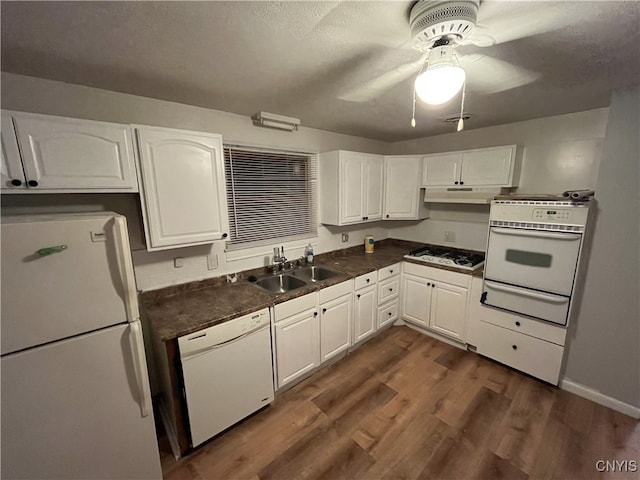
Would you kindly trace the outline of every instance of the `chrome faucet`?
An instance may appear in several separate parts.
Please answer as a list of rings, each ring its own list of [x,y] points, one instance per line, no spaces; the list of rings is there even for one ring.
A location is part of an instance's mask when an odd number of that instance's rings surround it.
[[[287,259],[284,254],[284,248],[283,246],[279,248],[274,246],[273,253],[273,264],[272,266],[274,275],[278,270],[283,270],[288,260]]]

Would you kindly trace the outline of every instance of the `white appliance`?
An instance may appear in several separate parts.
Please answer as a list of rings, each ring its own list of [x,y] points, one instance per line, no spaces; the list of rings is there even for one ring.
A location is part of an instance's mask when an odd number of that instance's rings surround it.
[[[111,213],[3,217],[1,225],[1,310],[2,314],[1,367],[1,478],[56,479],[158,479],[162,478],[141,328],[125,218]]]
[[[269,310],[264,309],[254,313],[180,337],[178,342],[182,366],[192,446],[195,447],[273,401],[274,395]]]
[[[543,200],[493,200],[490,212],[490,227],[484,275],[484,286],[481,302],[490,305],[562,325],[567,324],[589,210],[587,202],[563,201]]]

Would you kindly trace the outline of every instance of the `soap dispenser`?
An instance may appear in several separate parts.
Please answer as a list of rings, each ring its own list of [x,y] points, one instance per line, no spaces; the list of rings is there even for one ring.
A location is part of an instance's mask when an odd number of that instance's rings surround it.
[[[314,252],[311,243],[309,243],[305,248],[304,255],[305,253],[305,258],[308,265],[312,265],[313,264]]]

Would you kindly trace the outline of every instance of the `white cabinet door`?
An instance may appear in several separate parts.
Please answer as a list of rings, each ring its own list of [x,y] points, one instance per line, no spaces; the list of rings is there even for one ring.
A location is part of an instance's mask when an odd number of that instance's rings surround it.
[[[354,344],[373,334],[376,330],[377,324],[376,318],[377,314],[376,294],[376,286],[374,285],[355,291],[354,295],[354,337],[353,342]]]
[[[228,225],[228,215],[226,197],[222,140],[221,135],[141,126],[136,126],[141,165],[143,210],[148,250],[157,250],[182,246],[210,243],[227,237]]]
[[[351,293],[333,300],[321,306],[320,311],[320,349],[321,363],[346,350],[350,345],[350,329],[352,308]]]
[[[137,192],[138,188],[130,125],[118,124],[40,115],[14,113],[13,117],[26,179],[29,188],[41,190],[56,190],[89,191],[95,190]]]
[[[366,155],[363,166],[364,197],[363,202],[364,207],[363,211],[363,215],[367,221],[378,220],[382,219],[383,209],[383,187],[384,165],[384,157],[377,155]]]
[[[26,187],[24,174],[18,146],[11,115],[7,112],[1,112],[1,151],[0,188],[5,189],[23,189]]]
[[[317,311],[314,307],[282,320],[277,320],[275,324],[275,335],[278,387],[281,387],[319,366],[320,362],[319,347],[319,324]]]
[[[460,287],[440,282],[432,282],[431,285],[432,290],[430,312],[430,318],[429,327],[437,332],[460,341],[464,341],[465,337],[465,322],[467,310],[467,302],[468,290]]]
[[[417,276],[406,273],[402,275],[402,284],[401,288],[402,296],[401,312],[402,316],[406,320],[424,327],[428,327],[431,308],[431,281]]]
[[[417,219],[420,196],[420,177],[421,157],[417,156],[413,157],[389,157],[385,158],[384,207],[384,219]]]
[[[463,154],[463,158],[461,174],[461,183],[468,186],[506,186],[510,185],[511,175],[513,167],[514,157],[513,149],[509,147],[503,148],[485,149],[467,152]]]
[[[339,181],[340,183],[340,219],[342,224],[362,222],[364,215],[363,199],[365,194],[364,188],[363,173],[365,155],[352,152],[341,152]]]
[[[460,176],[462,161],[462,153],[451,153],[453,154],[431,155],[423,157],[423,171],[422,186],[448,186],[457,185],[460,180]]]

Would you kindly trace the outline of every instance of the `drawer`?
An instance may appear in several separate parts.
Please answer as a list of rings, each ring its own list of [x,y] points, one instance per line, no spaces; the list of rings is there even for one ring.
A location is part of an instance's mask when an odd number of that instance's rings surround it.
[[[375,271],[356,277],[354,281],[354,290],[358,290],[362,288],[367,286],[376,284],[377,276],[377,271]]]
[[[481,354],[555,385],[557,385],[559,378],[564,348],[558,345],[498,326],[491,324],[485,323],[477,345],[477,353]]]
[[[471,280],[471,275],[438,268],[431,267],[408,262],[403,262],[403,272],[418,276],[424,278],[442,282],[466,288],[469,288]]]
[[[274,307],[275,318],[274,321],[277,322],[309,309],[317,308],[317,302],[318,296],[317,291],[276,305]]]
[[[378,274],[377,278],[379,282],[388,278],[392,276],[400,274],[401,263],[397,263],[386,267],[382,268],[378,270]]]
[[[378,304],[381,304],[394,298],[397,298],[399,291],[399,282],[400,284],[399,276],[395,276],[378,283]]]
[[[491,307],[485,306],[480,303],[476,310],[482,322],[481,326],[488,323],[544,340],[564,347],[567,330],[565,327],[555,325]]]
[[[397,300],[383,304],[378,308],[377,315],[378,329],[383,327],[395,321],[398,317],[398,308],[399,304]]]
[[[353,290],[353,280],[349,280],[344,282],[324,288],[319,291],[319,303],[322,304],[347,294],[351,294]]]

